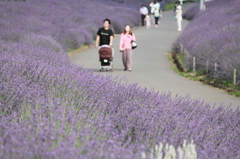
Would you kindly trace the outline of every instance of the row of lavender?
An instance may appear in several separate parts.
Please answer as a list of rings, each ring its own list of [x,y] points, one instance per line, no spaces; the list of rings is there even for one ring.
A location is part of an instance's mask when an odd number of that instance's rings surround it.
[[[185,140],[189,143],[193,140],[196,147],[198,158],[211,158],[215,159],[228,158],[238,158],[240,154],[238,147],[240,143],[240,126],[240,110],[232,111],[223,107],[215,108],[198,100],[193,100],[188,97],[181,97],[171,98],[171,93],[157,93],[141,88],[136,84],[129,84],[123,79],[114,79],[100,75],[70,63],[61,43],[54,38],[54,30],[48,30],[48,34],[39,32],[22,34],[21,25],[16,24],[9,28],[16,34],[8,34],[14,37],[17,35],[21,36],[16,40],[9,38],[0,40],[0,154],[0,158],[37,158],[41,159],[64,158],[127,158],[141,158],[143,152],[147,157],[151,158],[151,151],[155,145],[160,143],[173,145],[176,149],[183,146]],[[48,3],[33,1],[41,8],[47,7],[46,4],[55,6],[51,9],[56,12],[58,4],[62,4],[65,11],[76,5],[59,1],[48,0]],[[2,18],[11,13],[20,15],[25,11],[28,5],[22,3],[22,8],[11,8],[8,14],[1,14]],[[53,23],[57,26],[61,26],[61,22],[57,20],[48,22]],[[85,6],[94,6],[94,3],[86,2]],[[7,25],[10,20],[0,24]],[[62,30],[59,36],[64,35]],[[16,15],[15,22],[19,20]],[[158,155],[153,158],[160,158]],[[57,18],[61,18],[60,14]]]
[[[36,42],[30,43],[28,47],[20,43],[14,45],[14,48],[9,49],[7,45],[1,43],[0,74],[0,86],[1,90],[0,95],[0,104],[1,108],[0,115],[0,158],[40,158],[44,159],[61,158],[130,158],[141,158],[143,151],[150,158],[151,151],[157,143],[172,144],[175,148],[182,147],[185,139],[189,144],[193,139],[195,145],[198,158],[210,158],[214,159],[237,158],[240,156],[239,148],[240,140],[240,110],[232,111],[223,107],[215,108],[198,100],[193,100],[188,97],[181,97],[171,98],[171,93],[155,93],[139,87],[137,84],[128,84],[122,79],[114,79],[97,74],[72,64],[64,59],[64,57],[56,57],[55,44],[50,44],[53,46],[48,48],[49,43],[44,44]],[[45,48],[46,55],[33,49],[36,48]],[[28,41],[34,41],[34,37]],[[23,49],[20,53],[19,48]]]
[[[185,59],[186,63],[186,67],[192,68],[192,57],[196,57],[196,67],[198,71],[204,71],[206,67],[206,60],[209,63],[210,75],[214,75],[214,77],[221,81],[232,81],[233,77],[233,70],[237,68],[237,83],[240,84],[240,45],[238,45],[240,42],[240,7],[239,9],[240,2],[237,0],[231,0],[227,1],[221,0],[216,0],[214,1],[206,2],[206,10],[202,11],[199,11],[199,5],[195,4],[185,12],[183,16],[188,19],[193,19],[190,23],[185,30],[177,40],[173,46],[173,50],[179,52],[180,48],[180,44],[182,44],[190,54],[191,56]],[[217,70],[215,70],[215,63],[217,63]]]

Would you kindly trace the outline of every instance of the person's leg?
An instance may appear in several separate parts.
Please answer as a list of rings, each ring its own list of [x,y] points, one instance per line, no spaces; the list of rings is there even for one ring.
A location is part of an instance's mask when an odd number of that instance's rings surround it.
[[[180,18],[179,25],[179,31],[182,31],[182,18]]]
[[[179,28],[179,22],[178,18],[176,18],[177,22],[177,31]]]
[[[128,70],[131,70],[132,68],[132,49],[127,49],[127,66]]]
[[[112,53],[112,60],[114,56],[114,49],[115,48],[111,47]]]
[[[155,18],[152,12],[151,17],[153,25],[155,22]]]
[[[158,26],[159,17],[156,17],[156,23]]]
[[[158,25],[158,21],[159,17],[155,17],[155,26],[157,29]]]
[[[177,18],[178,31],[181,31],[182,30],[181,25],[182,18]]]
[[[151,25],[149,19],[146,23],[147,29],[149,29]]]
[[[142,22],[142,26],[144,26],[144,25],[145,21],[144,23],[145,19],[146,16],[145,15],[141,15],[142,20],[141,18]]]
[[[122,60],[124,68],[125,71],[127,68],[127,51],[125,49],[122,53]]]

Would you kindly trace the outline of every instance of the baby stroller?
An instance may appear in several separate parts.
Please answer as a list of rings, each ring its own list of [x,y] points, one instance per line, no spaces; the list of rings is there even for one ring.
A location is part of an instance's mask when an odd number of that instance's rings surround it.
[[[114,53],[113,48],[107,45],[102,45],[101,47],[100,45],[98,52],[99,52],[100,68],[99,70],[100,72],[105,70],[106,71],[113,71],[113,57]]]

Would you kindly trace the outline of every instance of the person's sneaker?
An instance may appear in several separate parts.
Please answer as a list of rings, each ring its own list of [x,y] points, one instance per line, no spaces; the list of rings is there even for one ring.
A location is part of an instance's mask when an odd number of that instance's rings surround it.
[[[125,72],[127,69],[124,69]]]
[[[130,69],[127,71],[131,72],[133,70]]]

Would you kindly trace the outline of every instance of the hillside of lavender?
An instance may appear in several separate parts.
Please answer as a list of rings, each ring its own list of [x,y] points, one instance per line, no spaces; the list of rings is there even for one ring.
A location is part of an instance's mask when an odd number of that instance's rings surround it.
[[[115,33],[120,33],[123,29],[124,25],[128,24],[132,26],[138,25],[139,21],[136,17],[139,15],[137,9],[118,6],[108,6],[99,2],[91,3],[85,0],[78,2],[77,0],[63,1],[46,0],[40,1],[35,1],[20,2],[0,2],[1,14],[0,13],[1,21],[1,30],[0,35],[2,40],[14,42],[24,41],[25,37],[38,36],[38,35],[45,36],[47,39],[55,41],[61,45],[63,49],[67,51],[78,48],[84,44],[88,45],[91,44],[96,35],[96,29],[102,25],[102,21],[107,17],[111,19],[114,27]]]
[[[143,159],[171,157],[178,159],[186,158],[196,155],[200,159],[213,159],[240,158],[239,148],[240,142],[240,109],[234,111],[224,106],[216,106],[207,104],[200,100],[194,100],[187,96],[179,96],[172,98],[170,93],[154,92],[141,87],[136,84],[129,84],[126,79],[107,77],[71,63],[66,53],[68,50],[76,48],[84,44],[89,44],[94,37],[98,27],[102,25],[102,20],[107,17],[112,19],[115,31],[121,30],[122,25],[129,24],[133,26],[139,24],[138,4],[137,0],[133,3],[125,1],[94,1],[62,0],[30,0],[22,2],[0,2],[0,117],[0,158],[7,159],[94,159]],[[186,151],[184,141],[191,142],[196,146],[192,149]],[[160,152],[156,153],[153,148],[162,143],[164,147]],[[168,145],[172,145],[175,149],[168,153]]]
[[[240,84],[240,42],[240,6],[240,1],[236,0],[231,0],[227,1],[223,0],[213,0],[215,1],[206,2],[206,10],[202,11],[199,11],[199,5],[195,4],[185,12],[183,16],[187,19],[193,19],[190,23],[185,30],[177,40],[173,46],[173,50],[180,52],[181,48],[181,43],[189,53],[189,55],[185,57],[186,67],[191,68],[193,62],[192,57],[196,57],[196,69],[201,72],[206,70],[207,60],[209,64],[209,72],[207,72],[210,77],[214,78],[219,81],[233,81],[233,70],[237,68],[237,83]]]

